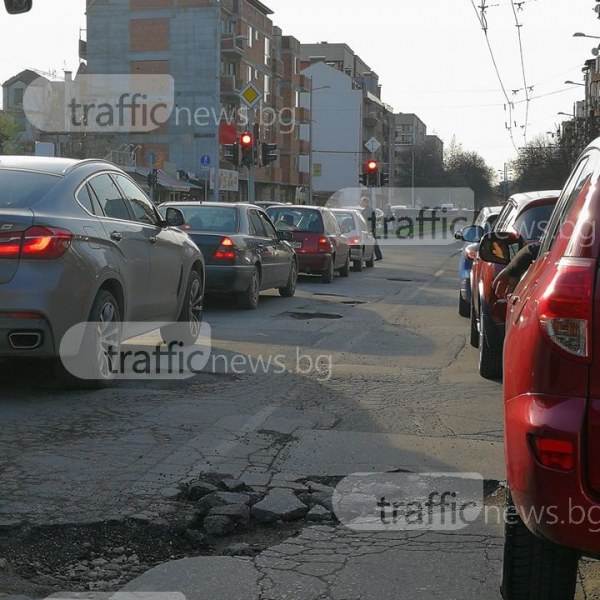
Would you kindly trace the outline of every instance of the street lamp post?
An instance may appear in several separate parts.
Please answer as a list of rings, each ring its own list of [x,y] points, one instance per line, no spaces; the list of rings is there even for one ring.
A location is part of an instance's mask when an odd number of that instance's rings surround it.
[[[582,86],[586,87],[585,86],[585,83],[576,82],[571,80],[567,80],[563,83],[568,84]]]
[[[325,89],[331,89],[331,86],[327,85],[321,86],[313,89],[312,83],[313,79],[311,75],[310,80],[309,105],[309,183],[308,204],[313,205],[313,122],[314,124],[313,115],[313,92]]]
[[[589,35],[581,32],[577,32],[573,34],[573,37],[582,37],[596,39],[600,39],[600,36]]]

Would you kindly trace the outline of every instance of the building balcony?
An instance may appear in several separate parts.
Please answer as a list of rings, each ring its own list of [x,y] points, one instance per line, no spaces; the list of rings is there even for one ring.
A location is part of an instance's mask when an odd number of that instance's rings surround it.
[[[221,95],[227,95],[238,96],[243,86],[242,82],[233,75],[224,75],[220,77],[221,85]]]
[[[277,58],[273,57],[271,62],[272,62],[274,76],[282,78],[284,77],[284,64],[282,60]]]
[[[233,34],[223,34],[221,41],[221,53],[226,54],[232,54],[236,55],[241,56],[245,54],[245,49],[243,40],[240,37]]]
[[[295,110],[295,119],[296,123],[301,123],[303,124],[310,123],[310,111],[306,108],[301,107],[297,107]]]
[[[377,111],[369,110],[364,113],[363,118],[364,124],[368,127],[375,127],[379,124],[381,120],[379,115]]]
[[[310,78],[304,75],[300,75],[300,84],[299,82],[301,92],[309,92],[311,88],[311,83]]]

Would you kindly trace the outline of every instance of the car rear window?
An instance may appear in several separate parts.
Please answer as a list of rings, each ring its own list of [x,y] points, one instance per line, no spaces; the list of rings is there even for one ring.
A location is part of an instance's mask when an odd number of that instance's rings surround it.
[[[543,205],[537,205],[523,211],[517,218],[513,226],[516,232],[520,234],[525,240],[536,240],[540,239],[548,225],[552,212],[554,208],[554,204],[547,204]]]
[[[24,208],[32,206],[44,196],[60,181],[61,177],[45,173],[30,172],[20,170],[0,169],[0,208]]]
[[[173,205],[183,213],[187,230],[192,231],[201,231],[225,233],[232,234],[238,231],[238,209],[234,207],[192,206],[179,206]]]
[[[354,231],[358,230],[353,213],[349,212],[342,212],[334,211],[334,215],[339,224],[342,229],[346,228],[350,231]]]
[[[284,221],[286,230],[290,228],[295,231],[303,233],[323,233],[324,229],[323,223],[320,211],[313,209],[276,208],[271,207],[267,209],[267,213],[277,228],[279,229],[278,222]]]

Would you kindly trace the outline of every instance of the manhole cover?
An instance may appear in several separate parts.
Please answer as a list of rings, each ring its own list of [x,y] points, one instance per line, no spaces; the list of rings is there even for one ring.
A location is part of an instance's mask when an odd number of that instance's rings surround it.
[[[287,316],[293,318],[301,320],[314,319],[341,319],[343,315],[332,313],[312,312],[308,312],[290,311],[283,313],[283,316]]]

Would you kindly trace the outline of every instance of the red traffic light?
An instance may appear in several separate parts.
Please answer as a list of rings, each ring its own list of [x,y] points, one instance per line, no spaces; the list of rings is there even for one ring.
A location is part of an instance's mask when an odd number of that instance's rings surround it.
[[[242,147],[247,147],[252,146],[253,142],[253,138],[251,134],[249,133],[244,133],[243,135],[242,133],[240,140]]]
[[[377,171],[378,167],[378,162],[375,160],[369,160],[366,164],[366,168],[369,173],[372,173]]]

